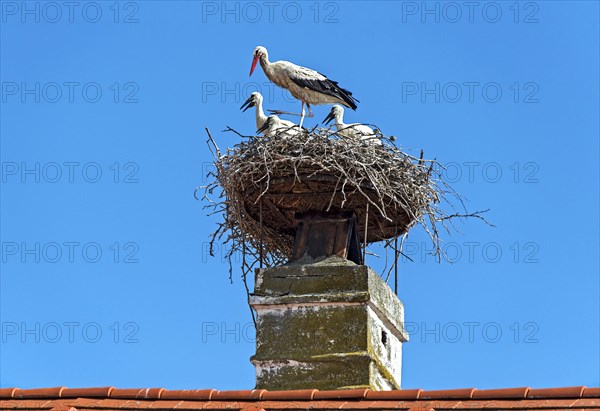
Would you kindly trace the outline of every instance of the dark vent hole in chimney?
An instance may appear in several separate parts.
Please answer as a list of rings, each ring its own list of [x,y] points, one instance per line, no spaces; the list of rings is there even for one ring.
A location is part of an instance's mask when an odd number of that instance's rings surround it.
[[[381,336],[381,341],[384,346],[387,347],[387,343],[388,339],[387,333],[383,330],[382,329]]]

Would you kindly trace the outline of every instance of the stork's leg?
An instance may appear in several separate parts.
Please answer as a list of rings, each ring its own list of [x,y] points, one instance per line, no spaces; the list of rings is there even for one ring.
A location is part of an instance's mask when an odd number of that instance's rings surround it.
[[[305,103],[303,99],[302,101],[301,116],[301,117],[299,125],[300,128],[302,128],[303,122],[305,115],[305,111],[304,107]]]

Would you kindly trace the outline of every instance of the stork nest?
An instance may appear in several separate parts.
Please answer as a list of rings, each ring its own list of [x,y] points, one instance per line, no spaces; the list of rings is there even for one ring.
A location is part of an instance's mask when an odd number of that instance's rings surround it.
[[[438,225],[448,228],[447,221],[455,217],[481,217],[480,213],[446,213],[447,204],[455,211],[449,196],[458,200],[464,209],[461,197],[442,180],[442,166],[434,160],[428,160],[411,156],[400,150],[385,136],[379,135],[383,145],[376,145],[357,138],[340,138],[332,129],[316,129],[299,133],[284,133],[273,137],[257,136],[243,136],[231,129],[227,129],[247,139],[221,153],[207,128],[209,146],[214,157],[214,170],[209,173],[210,183],[204,188],[204,198],[211,203],[206,206],[214,209],[213,213],[222,214],[222,219],[212,236],[210,250],[213,256],[217,242],[227,247],[226,257],[230,263],[230,277],[232,257],[239,252],[242,256],[242,271],[244,276],[260,261],[268,266],[281,265],[290,258],[294,241],[296,213],[352,211],[357,215],[359,239],[368,243],[384,241],[387,248],[398,242],[390,241],[405,235],[412,226],[419,223],[431,237],[435,256],[443,256]]]

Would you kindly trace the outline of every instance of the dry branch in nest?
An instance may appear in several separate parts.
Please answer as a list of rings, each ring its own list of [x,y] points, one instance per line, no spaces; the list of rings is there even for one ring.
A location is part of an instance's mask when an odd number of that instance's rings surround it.
[[[323,128],[310,130],[285,130],[274,136],[242,136],[244,140],[222,153],[208,130],[208,144],[214,156],[215,171],[210,173],[212,180],[204,189],[204,198],[210,202],[207,206],[223,217],[212,237],[211,254],[217,242],[227,246],[231,272],[232,256],[239,252],[242,256],[242,272],[244,277],[260,261],[269,266],[284,264],[291,254],[295,231],[294,215],[298,212],[355,211],[359,225],[359,239],[364,240],[365,221],[368,221],[366,243],[383,242],[385,247],[394,247],[398,242],[393,240],[403,236],[415,225],[421,225],[431,238],[435,255],[443,257],[440,234],[440,226],[449,231],[448,223],[454,218],[469,217],[482,218],[480,213],[456,212],[455,203],[464,210],[462,199],[442,178],[442,166],[434,160],[413,157],[402,151],[383,135],[378,136],[384,144],[378,145],[356,138],[341,138],[333,131]]]

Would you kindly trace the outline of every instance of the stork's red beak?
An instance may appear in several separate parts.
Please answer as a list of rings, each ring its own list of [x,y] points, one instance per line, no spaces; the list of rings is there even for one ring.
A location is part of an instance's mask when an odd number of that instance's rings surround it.
[[[250,77],[255,69],[257,63],[259,59],[259,57],[258,56],[254,56],[250,72]]]

